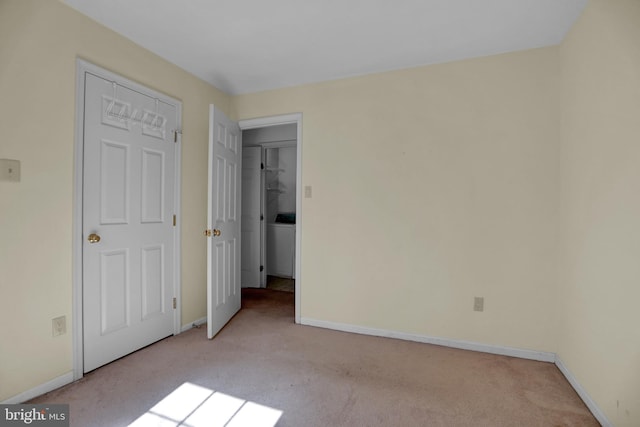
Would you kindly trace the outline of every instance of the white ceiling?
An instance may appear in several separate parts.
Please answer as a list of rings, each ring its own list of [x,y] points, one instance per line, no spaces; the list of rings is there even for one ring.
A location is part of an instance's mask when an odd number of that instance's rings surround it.
[[[360,75],[559,44],[586,4],[586,0],[267,0],[63,0],[69,5],[142,46],[230,94],[239,94]]]

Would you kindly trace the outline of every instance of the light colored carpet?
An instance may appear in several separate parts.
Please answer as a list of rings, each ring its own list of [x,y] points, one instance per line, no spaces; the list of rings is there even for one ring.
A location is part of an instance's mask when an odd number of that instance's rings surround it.
[[[287,292],[295,292],[295,281],[292,279],[284,278],[273,276],[267,276],[267,281],[266,288],[271,290],[275,290]]]
[[[557,368],[552,364],[397,340],[365,336],[302,326],[294,324],[294,294],[260,289],[243,289],[243,308],[214,340],[206,340],[206,328],[195,329],[166,339],[90,373],[80,381],[36,399],[31,403],[70,403],[72,426],[125,426],[137,419],[173,391],[186,383],[283,411],[277,426],[598,426],[597,422]]]

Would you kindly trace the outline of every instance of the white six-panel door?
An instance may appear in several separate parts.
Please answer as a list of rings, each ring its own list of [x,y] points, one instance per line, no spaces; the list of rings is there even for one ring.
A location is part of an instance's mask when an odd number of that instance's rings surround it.
[[[212,339],[241,307],[240,269],[241,265],[241,233],[240,226],[241,204],[241,164],[242,157],[241,136],[238,124],[229,119],[212,104],[210,108],[209,150],[208,233],[207,274],[207,310],[208,338]]]
[[[177,129],[177,107],[121,85],[116,84],[87,72],[85,81],[83,187],[83,338],[84,372],[89,371],[174,333],[174,279],[175,257],[174,250],[175,164],[177,146],[174,142],[173,130]]]

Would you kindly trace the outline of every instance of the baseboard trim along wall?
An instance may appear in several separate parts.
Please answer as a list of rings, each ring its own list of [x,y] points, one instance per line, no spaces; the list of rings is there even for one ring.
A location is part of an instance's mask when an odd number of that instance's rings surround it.
[[[555,353],[521,349],[503,346],[491,345],[461,340],[455,340],[405,333],[394,331],[326,321],[308,318],[301,318],[302,325],[359,334],[397,339],[467,350],[553,363],[555,364],[600,424],[604,427],[612,426],[612,424],[571,372]],[[1,402],[3,404],[15,404],[22,403],[66,385],[74,381],[73,370],[50,381],[28,390]],[[191,323],[182,326],[181,333],[206,323],[207,318],[203,317]]]
[[[71,383],[74,381],[74,377],[73,372],[69,372],[52,380],[25,391],[4,401],[0,402],[2,404],[19,404],[27,401],[44,394]],[[206,323],[207,318],[203,317],[191,323],[182,326],[181,333]]]
[[[555,353],[521,349],[502,346],[490,345],[474,342],[439,338],[380,329],[326,321],[308,318],[301,318],[301,324],[316,327],[346,332],[382,337],[399,339],[460,349],[494,354],[554,363],[577,393],[600,424],[604,427],[613,426],[602,411],[563,363],[561,359]]]
[[[206,323],[207,321],[207,317],[203,317],[189,324],[186,324],[181,327],[181,333],[185,332],[193,328],[194,327],[202,325]]]
[[[502,346],[491,345],[468,341],[447,339],[393,331],[325,321],[307,318],[301,318],[301,324],[311,326],[341,331],[389,338],[393,338],[454,348],[488,353],[546,362],[555,362],[556,358],[555,353],[521,349]]]
[[[19,404],[66,385],[74,381],[73,370],[52,380],[25,391],[4,401],[0,402],[3,404]]]
[[[603,427],[609,427],[613,425],[597,405],[571,372],[564,364],[560,358],[556,356],[555,364],[562,373],[597,420]]]

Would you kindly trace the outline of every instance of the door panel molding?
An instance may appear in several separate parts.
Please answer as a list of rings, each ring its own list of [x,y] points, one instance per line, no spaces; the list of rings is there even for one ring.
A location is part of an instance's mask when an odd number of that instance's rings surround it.
[[[141,94],[153,97],[164,103],[175,107],[177,115],[177,126],[175,162],[174,169],[174,213],[180,218],[181,182],[181,146],[182,102],[137,83],[82,59],[78,58],[76,62],[76,94],[75,98],[76,106],[75,113],[76,121],[74,143],[74,182],[72,270],[72,341],[73,363],[73,379],[77,380],[83,377],[84,370],[83,361],[83,250],[83,228],[84,120],[85,82],[87,74],[95,76],[118,84]],[[173,260],[166,260],[173,263],[173,271],[174,295],[178,298],[181,294],[181,272],[180,259],[181,235],[180,220],[173,229],[174,237]],[[181,304],[177,304],[173,318],[173,334],[180,333]],[[112,125],[121,128],[123,122],[110,116],[102,119]],[[111,100],[106,99],[102,102],[108,104]]]

